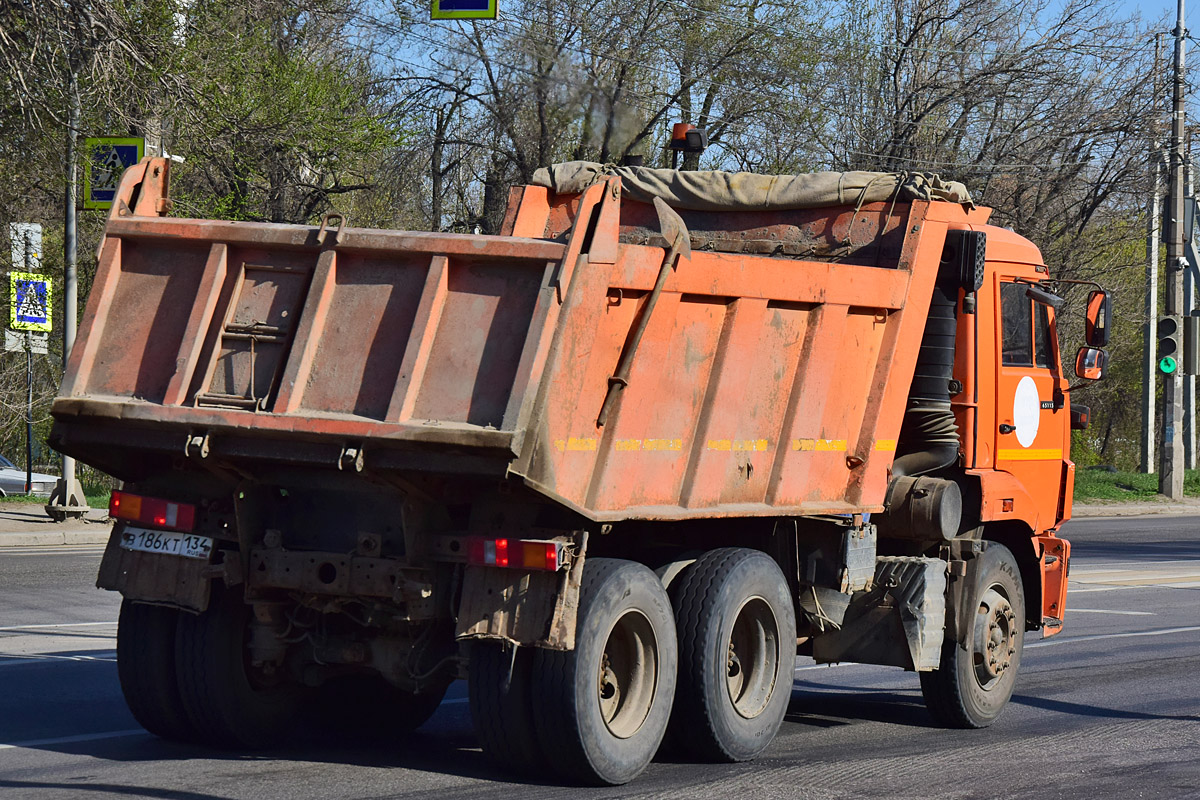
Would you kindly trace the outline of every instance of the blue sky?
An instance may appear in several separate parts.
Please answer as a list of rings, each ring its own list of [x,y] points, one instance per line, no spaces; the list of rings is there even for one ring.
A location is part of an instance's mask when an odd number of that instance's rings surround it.
[[[1122,0],[1121,7],[1124,13],[1131,14],[1140,10],[1142,18],[1148,22],[1164,22],[1167,29],[1172,28],[1177,14],[1177,2],[1173,0],[1152,0],[1148,2],[1138,2],[1138,0]],[[1200,0],[1185,0],[1185,25],[1194,33],[1200,29]]]

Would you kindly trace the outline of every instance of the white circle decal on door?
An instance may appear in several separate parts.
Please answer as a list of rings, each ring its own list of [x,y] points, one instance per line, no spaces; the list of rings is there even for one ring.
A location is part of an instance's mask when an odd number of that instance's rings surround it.
[[[1019,382],[1014,396],[1013,417],[1018,442],[1022,447],[1029,448],[1034,442],[1038,432],[1040,421],[1040,401],[1034,380],[1029,376],[1025,376]]]

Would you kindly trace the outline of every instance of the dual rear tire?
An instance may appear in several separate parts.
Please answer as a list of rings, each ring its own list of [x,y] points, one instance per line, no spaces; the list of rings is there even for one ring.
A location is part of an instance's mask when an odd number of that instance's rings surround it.
[[[166,739],[233,749],[257,749],[275,744],[293,731],[302,706],[301,688],[279,675],[250,662],[248,642],[252,610],[237,593],[215,587],[208,610],[195,614],[123,599],[118,626],[117,666],[120,685],[134,719],[151,733]],[[392,735],[407,732],[422,724],[438,709],[447,685],[441,682],[418,694],[402,691],[378,677],[354,675],[335,679],[319,689],[316,701],[322,726],[340,734]]]
[[[629,561],[595,558],[587,560],[582,576],[575,650],[561,651],[478,642],[473,645],[469,669],[470,706],[477,734],[486,755],[499,767],[520,774],[551,771],[567,781],[593,785],[619,785],[636,777],[652,759],[665,735],[674,695],[678,655],[671,605],[658,578],[645,566]]]
[[[298,707],[296,692],[248,663],[246,641],[251,610],[235,593],[214,590],[209,609],[199,615],[123,599],[119,620],[117,656],[119,678],[125,699],[136,720],[151,733],[167,739],[230,748],[259,748],[278,741],[295,718]]]
[[[118,678],[129,709],[138,723],[148,731],[162,738],[178,741],[192,741],[195,737],[195,731],[184,707],[176,677],[175,643],[179,614],[176,609],[135,602],[126,599],[122,601],[118,624],[117,651]]]
[[[706,554],[675,578],[670,596],[652,571],[635,562],[598,558],[589,559],[584,566],[574,651],[555,651],[538,648],[505,649],[492,642],[476,643],[470,660],[471,708],[482,749],[498,766],[520,773],[549,769],[573,783],[618,785],[633,779],[650,763],[668,731],[675,749],[688,757],[711,761],[746,761],[762,752],[780,728],[790,695],[795,648],[794,613],[783,576],[774,561],[759,551],[723,548]]]
[[[670,585],[680,645],[680,674],[671,734],[673,743],[688,757],[706,761],[733,762],[754,759],[769,745],[780,728],[789,703],[794,672],[796,643],[794,607],[784,578],[775,560],[758,550],[725,548],[706,552]]]

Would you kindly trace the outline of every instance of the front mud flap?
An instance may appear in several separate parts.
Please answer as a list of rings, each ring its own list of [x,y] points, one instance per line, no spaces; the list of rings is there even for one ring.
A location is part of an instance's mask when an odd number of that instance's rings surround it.
[[[1053,636],[1062,630],[1067,596],[1070,550],[1070,541],[1048,534],[1035,537],[1036,546],[1040,557],[1040,569],[1042,581],[1042,625],[1043,637]]]
[[[209,605],[211,585],[211,556],[206,559],[128,550],[120,546],[126,525],[119,523],[114,526],[101,563],[96,584],[98,588],[118,591],[127,599],[168,605],[202,613]]]
[[[848,662],[895,666],[920,671],[938,668],[946,623],[946,562],[936,558],[904,557],[877,557],[873,589],[853,594],[840,628],[813,637],[813,657],[819,663]]]

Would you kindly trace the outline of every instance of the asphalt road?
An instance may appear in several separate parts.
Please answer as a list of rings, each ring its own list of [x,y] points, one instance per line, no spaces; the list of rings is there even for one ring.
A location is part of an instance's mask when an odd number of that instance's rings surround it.
[[[99,547],[4,548],[0,555],[0,798],[163,798],[167,800],[351,798],[392,798],[434,795],[443,800],[519,792],[522,800],[545,797],[830,798],[1200,798],[1200,517],[1128,517],[1071,522],[1064,533],[1073,543],[1070,602],[1065,631],[1049,640],[1028,639],[1015,699],[998,722],[987,730],[966,732],[938,729],[923,708],[915,675],[894,669],[856,666],[818,667],[799,660],[789,715],[775,744],[753,764],[711,765],[656,762],[638,780],[623,788],[584,790],[553,785],[518,785],[488,765],[476,746],[461,686],[456,685],[436,716],[413,736],[385,742],[322,741],[310,736],[282,750],[250,755],[222,753],[161,741],[140,730],[120,699],[114,659],[117,596],[92,589]]]

